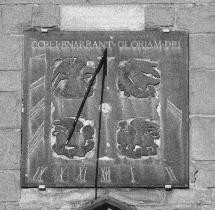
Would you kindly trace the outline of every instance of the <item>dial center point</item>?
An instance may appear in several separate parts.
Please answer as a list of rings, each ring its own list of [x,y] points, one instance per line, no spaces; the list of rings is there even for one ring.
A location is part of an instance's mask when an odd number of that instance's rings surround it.
[[[110,104],[108,103],[103,103],[100,105],[100,109],[102,109],[102,113],[106,114],[110,112],[111,112],[112,108]]]

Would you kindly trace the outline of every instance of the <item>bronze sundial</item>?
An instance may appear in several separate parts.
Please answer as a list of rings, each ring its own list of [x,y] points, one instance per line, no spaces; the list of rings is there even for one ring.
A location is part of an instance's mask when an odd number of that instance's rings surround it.
[[[166,33],[156,30],[154,31],[128,32],[65,32],[55,31],[44,33],[33,31],[25,33],[25,76],[23,84],[24,106],[22,128],[23,132],[22,149],[22,187],[35,187],[42,183],[49,187],[163,187],[169,183],[174,187],[188,187],[188,37],[186,33],[177,31]]]

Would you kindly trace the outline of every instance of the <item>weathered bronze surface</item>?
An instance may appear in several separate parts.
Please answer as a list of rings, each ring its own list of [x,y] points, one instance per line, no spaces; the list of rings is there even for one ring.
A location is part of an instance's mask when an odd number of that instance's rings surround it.
[[[132,32],[50,32],[47,33],[33,32],[25,32],[25,69],[23,86],[24,100],[24,108],[22,126],[22,187],[35,187],[42,183],[49,187],[94,187],[95,183],[96,151],[99,124],[99,112],[102,108],[101,135],[101,141],[99,158],[98,187],[164,187],[167,183],[175,187],[188,187],[188,34],[178,31],[166,33],[156,30],[152,31]],[[102,84],[102,72],[98,74],[88,97],[82,113],[77,124],[69,145],[65,145],[70,130],[93,73],[99,62],[104,48],[108,48],[107,75],[105,82],[104,99],[102,106],[99,104]]]

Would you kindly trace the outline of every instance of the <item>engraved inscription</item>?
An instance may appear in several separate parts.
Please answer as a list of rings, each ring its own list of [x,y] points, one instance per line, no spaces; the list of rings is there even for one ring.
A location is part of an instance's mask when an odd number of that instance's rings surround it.
[[[64,172],[66,171],[67,167],[63,168],[62,166],[60,169],[60,173],[59,182],[64,182],[63,177]]]
[[[135,183],[136,182],[135,179],[133,169],[133,167],[130,167],[131,177],[131,183]]]
[[[170,181],[174,183],[178,181],[175,174],[174,173],[171,167],[167,166],[169,167],[165,167],[165,169],[170,179]]]
[[[101,167],[101,182],[110,183],[111,183],[111,171],[109,166],[105,167]]]
[[[38,167],[35,174],[34,173],[33,179],[34,181],[43,182],[42,176],[45,172],[48,167]]]
[[[77,179],[80,183],[81,182],[85,183],[86,181],[86,177],[87,167],[86,166],[82,167],[83,166],[79,167],[79,174]]]

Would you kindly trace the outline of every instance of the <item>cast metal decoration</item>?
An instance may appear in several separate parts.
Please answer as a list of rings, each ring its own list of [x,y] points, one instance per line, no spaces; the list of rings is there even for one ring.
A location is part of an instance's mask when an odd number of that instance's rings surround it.
[[[49,187],[95,187],[97,196],[97,187],[164,187],[168,185],[172,187],[188,187],[188,35],[184,32],[175,31],[166,33],[154,29],[154,31],[128,32],[67,32],[53,31],[45,33],[30,31],[25,33],[25,76],[23,84],[24,108],[22,126],[22,187],[35,187],[42,185]]]

